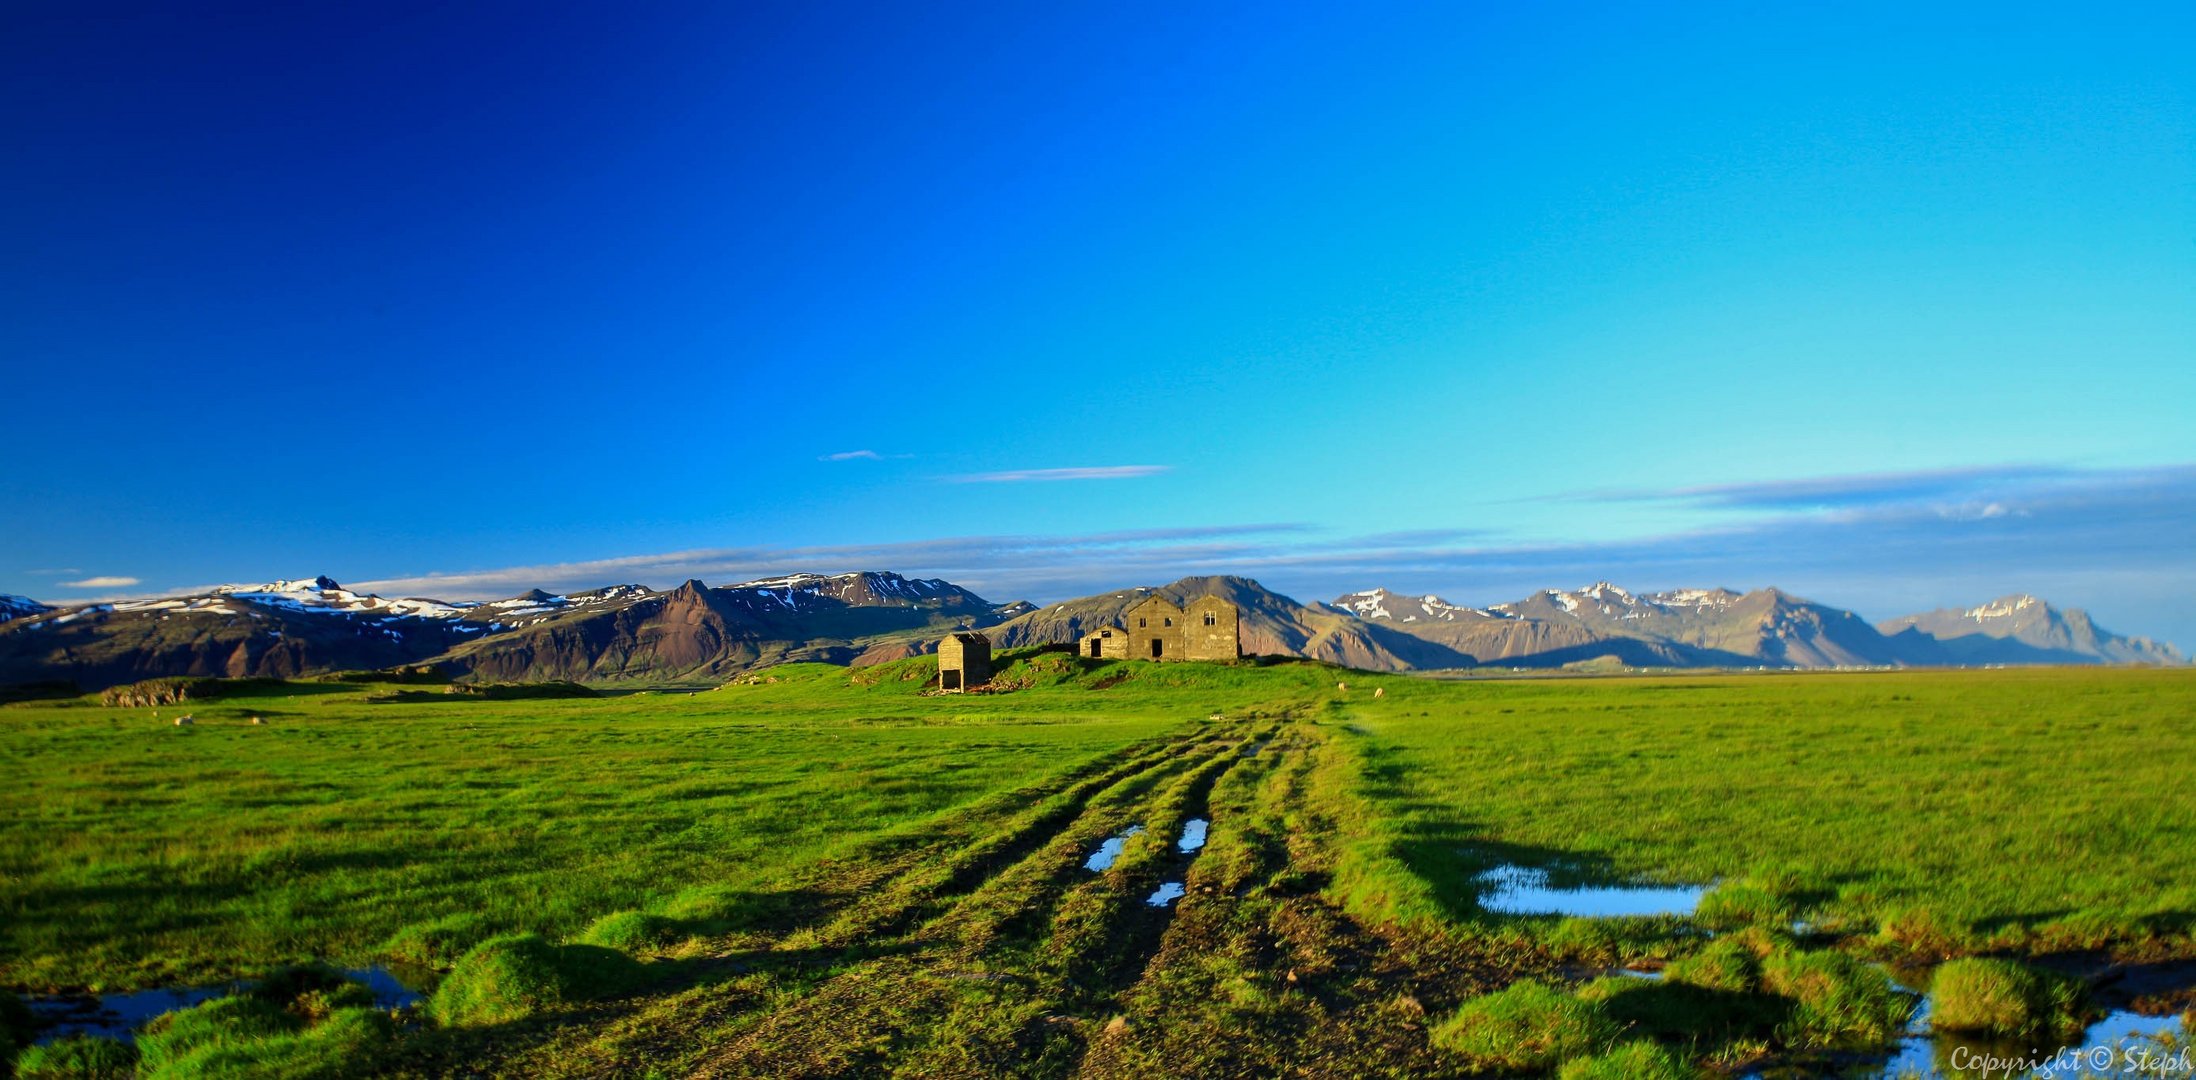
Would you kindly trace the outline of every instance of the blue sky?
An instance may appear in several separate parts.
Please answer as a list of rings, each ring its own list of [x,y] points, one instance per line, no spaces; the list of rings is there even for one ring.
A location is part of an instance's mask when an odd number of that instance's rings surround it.
[[[1237,569],[1308,598],[1379,584],[1479,603],[1607,576],[1631,587],[1775,584],[1878,617],[2024,590],[2090,609],[2113,629],[2196,640],[2196,66],[2196,17],[2186,5],[2121,6],[2102,14],[2023,5],[1726,6],[1274,5],[385,5],[371,12],[58,6],[9,12],[1,38],[0,339],[11,422],[0,456],[0,590],[56,600],[318,572],[394,590],[501,596],[529,587],[875,567],[947,575],[1005,600]]]

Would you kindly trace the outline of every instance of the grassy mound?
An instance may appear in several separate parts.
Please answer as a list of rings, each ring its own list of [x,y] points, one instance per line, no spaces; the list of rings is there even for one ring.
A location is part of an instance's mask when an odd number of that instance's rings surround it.
[[[1670,982],[1723,991],[1750,992],[1760,989],[1762,961],[1770,952],[1759,948],[1755,940],[1736,936],[1727,936],[1716,940],[1694,955],[1672,962],[1665,970],[1665,976]]]
[[[364,684],[383,683],[410,684],[439,684],[451,682],[449,675],[435,664],[421,664],[371,670],[347,670],[332,672],[314,677],[314,681]]]
[[[1965,958],[1949,961],[1936,970],[1931,986],[1933,998],[1932,1025],[1947,1030],[2017,1037],[2052,1035],[2081,1027],[2082,993],[2078,982],[2001,958]]]
[[[1765,1047],[1773,1042],[1789,1049],[1873,1050],[1897,1038],[1913,1006],[1912,997],[1895,989],[1881,970],[1835,950],[1806,951],[1757,928],[1724,937],[1667,967],[1662,982],[1618,977],[1600,979],[1579,990],[1581,997],[1598,1005],[1605,1016],[1625,1029],[1677,1042]]]
[[[379,950],[381,955],[396,963],[446,970],[475,946],[495,935],[494,927],[483,917],[471,913],[459,913],[431,921],[405,926],[383,942]]]
[[[1735,930],[1747,927],[1789,927],[1796,915],[1796,904],[1791,895],[1793,884],[1787,879],[1774,875],[1751,875],[1721,882],[1704,894],[1696,907],[1695,918],[1703,925],[1716,930]]]
[[[163,1078],[251,1076],[282,1077],[322,1076],[362,1069],[394,1032],[389,1016],[374,1008],[371,991],[330,967],[315,964],[284,968],[270,974],[246,992],[168,1014],[152,1022],[138,1041],[141,1076]]]
[[[134,1047],[113,1039],[85,1036],[73,1036],[26,1049],[16,1060],[14,1076],[19,1080],[123,1080],[134,1075],[139,1055]]]
[[[635,910],[626,910],[603,916],[590,925],[580,938],[581,943],[632,953],[662,945],[675,936],[679,924],[673,920]]]
[[[1578,990],[1579,997],[1596,1005],[1606,1017],[1624,1031],[1688,1045],[1724,1045],[1736,1042],[1765,1046],[1769,1036],[1788,1014],[1789,1006],[1780,999],[1759,993],[1710,988],[1667,980],[1657,981],[1613,975],[1590,983]]]
[[[1631,1041],[1603,1054],[1574,1060],[1564,1065],[1559,1074],[1560,1080],[1695,1080],[1702,1075],[1700,1071],[1672,1052],[1653,1042]]]
[[[1465,1057],[1475,1069],[1550,1070],[1569,1060],[1590,1056],[1614,1042],[1619,1030],[1594,1004],[1544,983],[1529,980],[1516,983],[1500,991],[1468,1001],[1430,1033],[1436,1045]]]
[[[1893,1041],[1903,1029],[1914,1003],[1910,996],[1898,991],[1882,971],[1843,952],[1786,950],[1772,954],[1762,962],[1762,987],[1768,992],[1790,1000],[1792,1010],[1777,1034],[1788,1047],[1873,1049]]]
[[[447,1025],[489,1024],[513,1020],[567,1004],[609,996],[631,989],[640,982],[641,966],[619,951],[595,945],[557,946],[532,933],[492,938],[467,953],[437,989],[430,1006],[434,1018]]]
[[[123,686],[113,687],[101,692],[101,705],[117,707],[154,707],[206,700],[248,692],[266,692],[282,689],[285,685],[280,679],[250,678],[244,679],[172,677],[144,680]]]
[[[577,683],[559,680],[526,683],[450,683],[445,689],[445,693],[488,700],[516,700],[590,698],[600,696],[593,688]]]

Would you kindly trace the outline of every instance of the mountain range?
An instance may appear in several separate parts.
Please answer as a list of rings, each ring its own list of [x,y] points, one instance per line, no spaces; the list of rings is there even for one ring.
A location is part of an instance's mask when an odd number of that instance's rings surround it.
[[[1408,596],[1377,590],[1343,595],[1327,607],[1446,646],[1478,665],[1552,666],[1607,657],[1639,666],[1810,668],[2006,664],[2184,664],[2188,660],[2170,645],[2101,631],[2080,608],[2062,611],[2032,596],[2008,596],[1973,609],[1948,609],[1870,624],[1858,615],[1768,588],[1742,594],[1726,589],[1685,589],[1638,595],[1604,581],[1575,591],[1547,589],[1519,601],[1478,608],[1453,605],[1433,596]]]
[[[1244,653],[1294,655],[1365,669],[1392,671],[1502,666],[1536,668],[1609,661],[1636,666],[1801,668],[2007,664],[2186,664],[2172,645],[2108,633],[2077,608],[2061,610],[2029,595],[2009,596],[1975,608],[1932,611],[1871,625],[1860,616],[1775,590],[1688,589],[1636,595],[1607,582],[1478,609],[1377,588],[1307,605],[1239,577],[1197,577],[1046,605],[995,604],[953,583],[874,571],[831,575],[801,574],[713,588],[695,580],[666,591],[628,583],[561,595],[537,591],[486,603],[383,597],[349,590],[327,577],[221,587],[199,595],[61,606],[0,595],[0,685],[70,684],[87,691],[159,676],[289,677],[432,663],[455,677],[481,681],[708,682],[774,663],[807,660],[858,666],[927,652],[949,628],[983,628],[999,647],[1069,643],[1154,592],[1180,602],[1213,593],[1239,606]]]

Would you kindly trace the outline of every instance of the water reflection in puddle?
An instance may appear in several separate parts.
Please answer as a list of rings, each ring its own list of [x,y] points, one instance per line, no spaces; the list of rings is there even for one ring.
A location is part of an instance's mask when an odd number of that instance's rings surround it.
[[[2145,1041],[2183,1032],[2179,1017],[2152,1017],[2119,1010],[2087,1028],[2078,1043],[2046,1051],[2039,1047],[1971,1040],[1952,1033],[1933,1033],[1928,1022],[1931,1002],[1925,995],[1894,1055],[1886,1062],[1846,1072],[1847,1080],[1901,1080],[1907,1078],[1962,1078],[1994,1074],[2001,1077],[2008,1075],[2007,1063],[2018,1062],[2011,1075],[2026,1075],[2033,1062],[2036,1076],[2103,1078],[2152,1074],[2130,1068],[2129,1052],[2139,1055],[2147,1045],[2156,1061],[2160,1058],[2155,1045]],[[1983,1066],[1992,1061],[1999,1063],[1994,1071]]]
[[[1127,839],[1139,835],[1145,831],[1143,825],[1136,825],[1129,828],[1119,835],[1104,841],[1098,850],[1089,857],[1085,865],[1087,870],[1097,872],[1109,869],[1119,857]]]
[[[166,1013],[189,1008],[245,990],[250,984],[241,982],[209,987],[153,989],[97,995],[28,998],[28,1004],[41,1029],[37,1041],[43,1043],[74,1035],[104,1036],[130,1042],[137,1028]],[[387,969],[378,968],[344,969],[343,975],[370,988],[377,1009],[400,1009],[418,1002],[422,996],[406,987]]]
[[[1805,1063],[1748,1073],[1741,1080],[1795,1080],[1799,1078],[1834,1077],[1838,1080],[1969,1080],[1987,1076],[1999,1080],[2015,1077],[2099,1080],[2181,1074],[2183,1024],[2178,1017],[2152,1017],[2125,1011],[2115,1012],[2087,1028],[2079,1043],[2054,1049],[1972,1040],[1949,1033],[1932,1033],[1927,1021],[1929,1003],[1925,997],[1894,1053],[1888,1059],[1838,1068]],[[2161,1036],[2171,1037],[2171,1043],[2158,1041]]]
[[[1838,1080],[2008,1080],[2015,1077],[2097,1080],[2189,1074],[2181,1065],[2186,1032],[2178,1016],[2150,1016],[2116,1009],[2086,1028],[2079,1042],[2057,1047],[2032,1046],[1933,1030],[1930,1021],[1933,1002],[1929,995],[1913,990],[1907,983],[1928,984],[1928,972],[1924,969],[1916,979],[1911,972],[1894,972],[1893,987],[1920,998],[1905,1033],[1888,1057],[1841,1066],[1802,1062],[1745,1073],[1740,1080],[1798,1080],[1832,1076]]]
[[[1185,888],[1183,883],[1170,881],[1162,884],[1147,900],[1147,904],[1156,907],[1164,907],[1172,901],[1185,895]]]
[[[1206,819],[1194,818],[1186,823],[1183,834],[1177,844],[1178,850],[1184,853],[1195,853],[1205,844],[1209,823]]]
[[[1546,870],[1505,864],[1484,872],[1479,878],[1483,889],[1479,902],[1486,911],[1517,915],[1551,915],[1581,917],[1625,917],[1692,914],[1707,886],[1597,886],[1574,888],[1553,888]]]

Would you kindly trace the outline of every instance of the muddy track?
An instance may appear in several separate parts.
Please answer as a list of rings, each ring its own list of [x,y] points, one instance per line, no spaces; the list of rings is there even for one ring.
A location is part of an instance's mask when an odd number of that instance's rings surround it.
[[[840,979],[918,950],[937,951],[942,932],[924,929],[971,906],[971,894],[996,894],[1000,877],[1028,873],[1023,864],[1051,848],[1080,846],[1091,832],[1119,828],[1151,790],[1199,763],[1239,751],[1243,736],[1232,730],[1200,729],[1133,745],[1111,759],[1089,762],[1017,791],[992,797],[815,865],[784,887],[825,899],[776,923],[728,933],[672,965],[651,992],[636,998],[587,1006],[558,1028],[506,1033],[496,1057],[517,1056],[517,1072],[527,1075],[638,1075],[629,1062],[687,1062],[771,1023],[778,1014],[812,1012],[811,999],[830,1002],[854,984]]]
[[[734,935],[689,984],[661,984],[653,997],[598,1007],[589,1044],[542,1072],[593,1075],[688,1074],[701,1077],[984,1076],[1044,1077],[1444,1075],[1454,1070],[1426,1038],[1428,1017],[1516,976],[1515,965],[1478,955],[1455,940],[1362,923],[1326,894],[1360,804],[1331,727],[1294,720],[1223,723],[1137,745],[1111,763],[1094,763],[938,821],[932,835],[901,837],[862,849],[882,865],[853,869],[845,859],[817,870],[817,880],[860,881],[840,902],[782,933]],[[1178,849],[1185,821],[1208,819],[1205,846],[1193,855]],[[1085,863],[1108,838],[1122,838],[1112,866],[1093,871]],[[1180,883],[1184,894],[1164,906],[1149,902],[1161,882]],[[557,1056],[541,1044],[526,1067]]]
[[[1179,913],[1136,983],[1119,996],[1119,1010],[1080,1063],[1078,1076],[1097,1078],[1185,1075],[1237,1076],[1442,1075],[1453,1068],[1432,1050],[1426,1036],[1427,1014],[1511,977],[1494,965],[1456,955],[1453,942],[1421,940],[1391,929],[1373,929],[1352,918],[1322,893],[1336,864],[1339,830],[1328,800],[1314,797],[1315,765],[1325,739],[1315,727],[1297,724],[1215,790],[1211,853],[1193,868]]]
[[[1133,963],[1102,964],[1096,977],[1082,966],[1090,956],[1134,959],[1139,938],[1156,942],[1138,906],[1187,809],[1202,807],[1202,792],[1240,757],[1250,731],[1235,728],[1172,750],[1075,805],[1041,814],[1013,842],[990,846],[985,857],[970,860],[945,880],[973,886],[956,897],[932,897],[919,906],[926,915],[901,941],[903,949],[854,962],[797,1000],[786,1002],[720,1033],[730,1039],[699,1062],[695,1076],[833,1076],[896,1070],[932,1074],[1066,1074],[1080,1055],[1079,1038],[1055,1018],[1068,1000],[1094,991],[1075,978],[1102,979],[1103,971]],[[1092,873],[1083,864],[1106,838],[1142,823],[1148,831],[1126,845],[1113,869]]]

